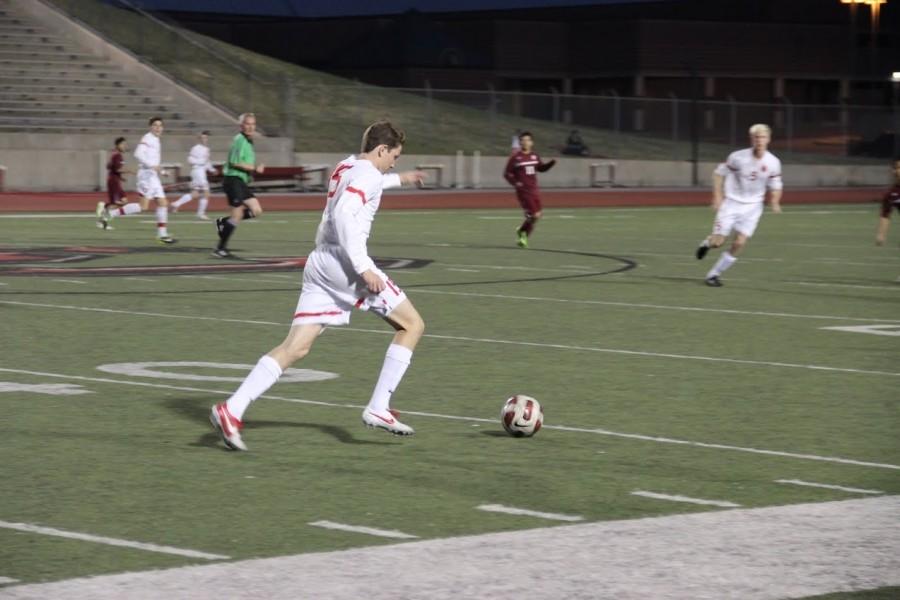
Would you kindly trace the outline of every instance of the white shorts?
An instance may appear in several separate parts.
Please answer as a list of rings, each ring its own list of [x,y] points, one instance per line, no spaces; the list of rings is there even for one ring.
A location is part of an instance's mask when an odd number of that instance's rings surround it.
[[[153,199],[158,198],[166,198],[158,173],[152,170],[146,169],[139,169],[137,174],[136,183],[136,189],[139,195],[145,198]]]
[[[193,190],[209,191],[209,185],[207,177],[207,170],[203,167],[195,167],[191,169],[191,183],[190,185]]]
[[[336,246],[317,247],[310,255],[304,268],[302,287],[296,310],[292,321],[293,325],[306,324],[345,325],[349,323],[351,311],[355,308],[371,312],[384,317],[406,299],[406,294],[383,272],[376,268],[372,270],[387,284],[385,288],[380,294],[373,294],[369,292],[361,276],[356,273],[345,254]]]
[[[764,206],[762,202],[744,203],[726,198],[718,210],[713,225],[713,234],[727,236],[734,230],[748,237],[753,235],[763,211]]]

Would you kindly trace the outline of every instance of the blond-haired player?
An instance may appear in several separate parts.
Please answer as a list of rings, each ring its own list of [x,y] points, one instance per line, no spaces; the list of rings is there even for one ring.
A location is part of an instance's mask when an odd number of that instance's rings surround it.
[[[178,212],[179,208],[192,200],[199,199],[197,211],[197,218],[204,220],[210,220],[206,213],[209,201],[209,195],[210,187],[206,173],[216,173],[210,159],[209,131],[202,131],[198,137],[198,143],[190,149],[187,160],[191,167],[191,191],[172,203],[172,212]]]
[[[380,203],[383,189],[422,182],[424,175],[418,171],[389,174],[402,150],[406,136],[389,122],[381,121],[370,126],[364,133],[360,154],[346,158],[337,165],[330,179],[326,204],[316,236],[316,247],[309,256],[303,272],[302,288],[290,331],[284,341],[262,357],[237,390],[227,401],[213,406],[210,418],[228,448],[247,450],[241,438],[242,418],[248,406],[278,380],[285,369],[308,354],[314,342],[327,326],[347,325],[353,308],[371,312],[385,320],[395,331],[372,395],[361,416],[365,425],[383,429],[397,435],[412,435],[414,430],[398,420],[397,412],[390,410],[391,397],[404,375],[416,346],[424,332],[424,322],[408,297],[368,256],[367,240]]]
[[[148,210],[151,201],[156,201],[157,233],[157,239],[160,243],[167,244],[175,243],[175,239],[170,236],[167,229],[168,213],[168,203],[160,180],[161,166],[161,143],[160,138],[164,128],[162,118],[153,116],[149,121],[150,130],[143,136],[133,152],[139,164],[136,180],[137,191],[140,196],[140,203],[129,203],[109,212],[109,217],[132,215]]]
[[[766,124],[754,124],[749,130],[751,147],[731,153],[725,162],[718,165],[713,174],[713,196],[712,207],[716,212],[712,232],[697,248],[696,257],[701,260],[711,248],[719,248],[734,230],[735,235],[729,250],[724,251],[705,277],[706,284],[715,287],[722,287],[720,275],[733,265],[757,227],[767,194],[774,213],[781,213],[780,201],[782,193],[781,161],[767,150],[771,137],[771,129]]]

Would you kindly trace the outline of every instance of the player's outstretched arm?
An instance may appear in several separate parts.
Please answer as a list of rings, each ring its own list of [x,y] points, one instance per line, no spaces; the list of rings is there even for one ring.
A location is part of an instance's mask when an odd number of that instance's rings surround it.
[[[546,163],[542,163],[537,166],[536,169],[539,172],[545,172],[551,169],[556,163],[556,159],[552,159]]]
[[[402,185],[415,185],[421,187],[423,184],[427,176],[424,172],[415,170],[416,171],[410,171],[399,173],[400,180]]]

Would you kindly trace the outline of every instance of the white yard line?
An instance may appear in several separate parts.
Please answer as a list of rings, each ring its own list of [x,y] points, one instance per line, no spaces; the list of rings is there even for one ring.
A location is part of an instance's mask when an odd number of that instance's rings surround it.
[[[742,505],[727,501],[702,499],[678,495],[674,495],[658,493],[646,491],[637,490],[631,492],[631,495],[661,500],[677,502],[728,508],[738,508]]]
[[[900,372],[892,372],[819,365],[704,356],[597,347],[497,339],[433,334],[425,334],[425,338],[479,343],[576,351],[615,354],[620,355],[722,363],[764,367],[799,369],[838,373],[846,373],[900,377]],[[18,305],[33,307],[121,314],[191,320],[201,320],[285,327],[284,323],[175,314],[142,312],[93,307],[85,307],[0,300],[0,304]],[[338,327],[334,331],[372,333],[382,335],[394,335],[390,331],[348,327]]]
[[[413,535],[394,530],[388,530],[376,528],[343,524],[325,520],[321,520],[308,523],[308,525],[318,527],[349,532],[396,539],[417,539],[418,536]]]
[[[584,517],[577,515],[571,515],[538,511],[512,507],[496,504],[484,504],[476,507],[478,510],[522,516],[528,516],[545,519],[561,521],[574,522],[583,521]]]
[[[715,308],[651,304],[643,303],[589,300],[562,299],[553,297],[525,296],[469,292],[459,292],[443,290],[428,290],[415,288],[405,291],[409,294],[431,294],[474,297],[479,298],[492,298],[506,301],[509,300],[549,302],[622,307],[627,308],[637,308],[723,314],[787,318],[849,321],[872,322],[891,322],[900,323],[900,319],[882,319],[867,317],[863,318],[846,316],[791,313]]]
[[[228,556],[148,543],[138,542],[63,530],[24,523],[19,523],[0,521],[0,528],[16,530],[25,532],[90,542],[154,552],[211,560],[228,560]]]
[[[816,483],[793,479],[779,479],[774,481],[778,483],[802,486],[827,489],[863,494],[871,494],[875,495],[886,493],[882,491],[848,487],[837,485]]]
[[[295,600],[298,596],[334,600],[393,600],[397,598],[426,598],[433,600],[588,598],[595,600],[650,598],[657,600],[696,600],[700,598],[739,598],[743,600],[775,600],[900,585],[900,498],[893,496],[762,508],[712,511],[648,518],[587,523],[373,546],[362,548],[100,576],[4,588],[0,595],[5,600],[48,600],[78,598],[97,600],[158,600],[162,598],[221,599],[225,588],[229,598],[265,598],[269,600]]]
[[[12,578],[0,576],[0,585],[5,584],[9,584],[18,582],[18,580]]]
[[[57,282],[65,283],[80,284],[87,284],[87,282],[78,280],[57,279],[53,279],[50,281]]]
[[[764,449],[694,441],[640,434],[618,432],[597,428],[574,427],[558,425],[549,425],[545,423],[543,429],[583,433],[657,443],[679,445],[719,450],[733,451],[795,459],[818,461],[840,464],[895,470],[900,470],[900,465],[862,461],[845,458]],[[234,390],[220,390],[133,381],[42,372],[0,367],[0,372],[8,372],[42,377],[46,377],[164,389],[230,396]],[[498,424],[498,419],[417,411],[404,410],[404,415],[408,415],[479,423]],[[294,398],[264,394],[262,398],[316,406],[322,406],[358,410],[365,407],[360,405]]]
[[[780,282],[787,285],[792,285],[816,287],[825,287],[867,289],[871,289],[895,291],[900,291],[900,286],[880,286],[872,285],[850,284],[826,283],[802,282]]]
[[[458,272],[464,272],[477,273],[481,271],[473,269],[453,268],[448,268],[445,270],[449,271]]]

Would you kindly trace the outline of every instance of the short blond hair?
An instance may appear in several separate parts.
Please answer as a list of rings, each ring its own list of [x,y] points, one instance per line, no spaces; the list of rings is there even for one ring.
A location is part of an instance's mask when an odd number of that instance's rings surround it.
[[[255,119],[256,117],[255,113],[251,112],[245,112],[247,113],[242,113],[238,118],[238,124],[242,124],[246,119],[251,117]]]
[[[771,128],[767,125],[762,123],[758,123],[753,125],[749,129],[749,134],[752,136],[763,133],[771,137]]]

